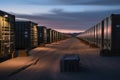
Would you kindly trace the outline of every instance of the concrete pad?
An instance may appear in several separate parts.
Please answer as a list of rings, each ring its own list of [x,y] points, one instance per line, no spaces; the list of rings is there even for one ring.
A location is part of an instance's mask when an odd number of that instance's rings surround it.
[[[4,62],[0,63],[0,78],[3,78],[4,76],[4,78],[10,75],[15,73],[16,71],[20,71],[20,70],[29,66],[36,62],[36,61],[37,60],[32,57],[16,57],[18,58],[11,59]]]

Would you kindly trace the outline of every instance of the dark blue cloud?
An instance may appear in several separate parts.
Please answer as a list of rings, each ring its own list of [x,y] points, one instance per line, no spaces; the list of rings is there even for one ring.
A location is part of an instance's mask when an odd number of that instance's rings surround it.
[[[46,0],[42,1],[38,0],[27,0],[28,5],[29,4],[36,5],[120,5],[120,0]]]
[[[58,0],[59,2],[63,4],[76,5],[120,5],[120,0]]]
[[[19,14],[15,14],[16,16],[20,18],[24,18],[32,20],[38,23],[40,24],[38,25],[44,25],[48,27],[54,28],[65,29],[69,29],[84,30],[90,27],[91,27],[99,22],[104,18],[108,16],[113,13],[120,13],[120,9],[116,10],[105,11],[91,12],[66,12],[60,9],[56,10],[58,9],[55,9],[51,11],[55,14],[35,14],[29,15],[21,14],[23,15]]]
[[[39,23],[39,25],[44,25],[48,27],[60,29],[69,29],[74,30],[72,29],[80,30],[84,30],[96,24],[101,21],[101,20],[107,16],[108,16],[113,13],[120,13],[120,0],[1,0],[1,6],[0,4],[1,10],[3,7],[3,10],[8,10],[9,12],[12,11],[17,11],[13,13],[14,14],[15,14],[17,18],[23,18],[31,20],[35,22]],[[41,12],[44,11],[45,8],[43,7],[45,6],[51,6],[53,7],[48,10],[45,11],[49,11],[44,13],[47,13],[45,14],[41,14]],[[30,15],[26,14],[22,14],[16,13],[17,12],[28,13],[32,14]],[[41,5],[44,9],[43,10],[41,10]],[[62,6],[62,8],[58,7],[56,6]],[[31,9],[29,10],[28,11],[28,6]],[[51,9],[53,8],[57,8],[52,10]],[[37,7],[36,11],[34,8],[36,8]],[[39,7],[40,9],[38,11]],[[50,9],[51,11],[49,12]],[[83,13],[82,11],[83,9]],[[74,7],[75,6],[77,7]],[[54,14],[51,14],[52,13]]]
[[[0,3],[3,4],[9,4],[7,5],[12,4],[22,4],[35,5],[120,5],[120,0],[0,0]]]

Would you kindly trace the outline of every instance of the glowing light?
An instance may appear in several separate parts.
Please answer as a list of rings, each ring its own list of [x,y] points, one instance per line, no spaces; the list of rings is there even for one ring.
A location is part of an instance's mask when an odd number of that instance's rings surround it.
[[[57,31],[64,33],[75,33],[84,32],[84,30],[75,30],[63,29],[54,29]]]

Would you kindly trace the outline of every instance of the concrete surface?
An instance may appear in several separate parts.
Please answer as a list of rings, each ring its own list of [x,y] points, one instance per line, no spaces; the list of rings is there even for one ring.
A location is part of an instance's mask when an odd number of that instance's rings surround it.
[[[33,64],[37,61],[37,57],[36,59],[32,57],[18,57],[16,58],[15,58],[5,61],[1,63],[0,64],[0,80],[2,80],[3,78],[3,80],[7,78],[7,77],[17,73],[20,71],[22,71],[22,69],[26,68]]]
[[[46,45],[45,47],[39,47],[32,50],[30,52],[31,57],[34,57],[35,59],[39,59],[35,64],[30,66],[16,74],[6,77],[6,80],[120,80],[120,57],[103,57],[99,56],[99,49],[97,48],[92,48],[78,40],[79,39],[73,38],[71,38],[69,39],[55,43]],[[80,71],[81,72],[75,73],[61,73],[60,70],[60,64],[59,66],[60,59],[62,55],[67,54],[65,53],[70,54],[76,54],[76,53],[80,55],[81,61],[80,66],[81,64]]]

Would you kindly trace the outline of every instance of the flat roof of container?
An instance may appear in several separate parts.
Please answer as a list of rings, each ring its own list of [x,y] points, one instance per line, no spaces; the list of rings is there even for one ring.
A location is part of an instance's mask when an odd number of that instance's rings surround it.
[[[46,26],[38,26],[36,27],[46,28]]]
[[[15,21],[18,23],[32,23],[37,25],[37,23],[30,21],[25,21],[19,20],[21,21]]]
[[[0,16],[9,15],[10,16],[14,16],[15,18],[15,15],[10,14],[4,11],[0,10]]]
[[[65,54],[62,58],[62,60],[80,60],[80,58],[78,54]]]

